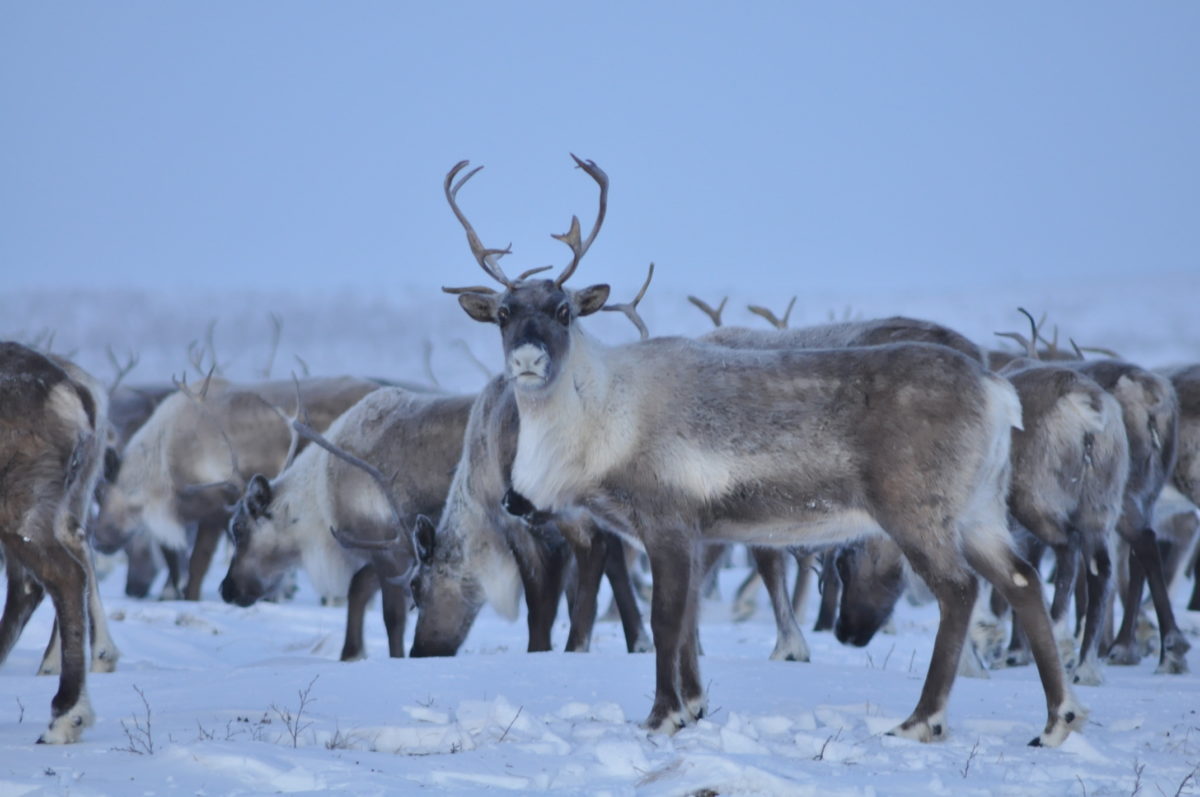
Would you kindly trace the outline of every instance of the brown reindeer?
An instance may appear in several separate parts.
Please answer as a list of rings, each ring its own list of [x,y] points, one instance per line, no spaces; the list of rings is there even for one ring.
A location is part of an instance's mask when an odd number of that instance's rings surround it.
[[[38,741],[46,743],[73,743],[94,718],[86,690],[85,637],[89,630],[89,610],[93,621],[103,621],[103,611],[96,602],[89,608],[89,590],[94,582],[85,528],[87,512],[102,465],[107,436],[107,398],[102,387],[84,372],[66,361],[50,358],[17,343],[1,343],[0,348],[0,504],[0,544],[4,548],[8,588],[3,616],[0,620],[0,661],[5,660],[32,614],[47,592],[54,604],[61,654],[59,690],[51,701],[51,725]]]
[[[471,319],[498,325],[521,424],[512,473],[513,487],[541,511],[588,513],[600,526],[639,539],[649,555],[654,583],[651,621],[656,651],[656,697],[646,724],[651,730],[671,732],[704,714],[706,701],[699,669],[697,622],[697,547],[702,540],[779,546],[829,544],[867,533],[888,533],[938,597],[942,615],[928,676],[914,711],[893,733],[924,742],[944,737],[946,707],[977,590],[973,567],[1007,596],[1031,640],[1047,703],[1047,723],[1033,744],[1058,745],[1086,716],[1067,684],[1036,573],[1013,549],[1006,523],[1010,429],[1020,424],[1020,405],[1012,386],[963,354],[938,345],[904,344],[844,349],[737,350],[681,338],[658,338],[609,348],[587,335],[577,320],[602,308],[610,288],[601,284],[577,290],[564,287],[597,236],[606,210],[608,178],[594,162],[575,161],[600,187],[600,213],[585,240],[576,218],[561,239],[572,251],[571,263],[554,279],[509,279],[497,263],[501,251],[485,247],[456,203],[465,161],[447,174],[444,191],[482,270],[503,286],[503,293],[480,287],[454,291]]]

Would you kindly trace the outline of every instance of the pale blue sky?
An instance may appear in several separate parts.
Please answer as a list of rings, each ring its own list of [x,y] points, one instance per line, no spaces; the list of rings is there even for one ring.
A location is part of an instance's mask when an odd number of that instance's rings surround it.
[[[486,2],[146,2],[5,2],[0,7],[0,261],[7,283],[25,287],[89,285],[392,289],[398,286],[477,283],[482,277],[441,194],[441,176],[460,157],[487,165],[460,199],[487,244],[514,246],[507,271],[565,261],[566,248],[550,239],[576,212],[587,225],[595,212],[595,188],[570,162],[568,151],[596,160],[612,177],[609,221],[572,283],[609,281],[633,288],[649,260],[658,262],[660,283],[708,291],[750,285],[787,296],[809,283],[829,287],[965,284],[1197,270],[1200,247],[1200,2],[806,3]]]

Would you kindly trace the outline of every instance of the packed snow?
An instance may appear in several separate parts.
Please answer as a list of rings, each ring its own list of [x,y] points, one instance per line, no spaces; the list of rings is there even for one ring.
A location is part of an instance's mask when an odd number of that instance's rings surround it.
[[[294,600],[240,608],[222,603],[216,589],[225,567],[220,553],[198,603],[132,600],[123,595],[124,565],[118,557],[100,586],[122,655],[116,673],[89,676],[89,693],[98,718],[79,744],[57,747],[33,744],[46,723],[57,679],[34,676],[54,617],[48,601],[38,610],[0,672],[0,794],[236,794],[325,792],[372,794],[414,791],[554,791],[597,794],[953,794],[1026,795],[1187,794],[1200,792],[1200,683],[1195,675],[1155,676],[1155,656],[1129,668],[1108,667],[1101,687],[1075,687],[1091,713],[1085,729],[1056,750],[1026,747],[1046,721],[1043,695],[1032,667],[993,671],[987,680],[958,679],[950,701],[950,739],[928,746],[884,735],[913,709],[929,660],[937,609],[900,603],[893,634],[880,634],[863,650],[841,646],[829,633],[808,633],[811,663],[769,662],[776,631],[764,595],[750,620],[733,622],[730,597],[748,570],[738,555],[702,608],[702,666],[712,714],[670,738],[640,729],[652,701],[654,656],[627,653],[618,622],[601,621],[590,653],[565,655],[565,607],[555,631],[556,652],[527,654],[525,626],[485,609],[457,658],[414,660],[386,659],[386,637],[376,603],[367,620],[368,660],[340,663],[345,609],[322,606],[303,575]],[[10,294],[0,298],[0,337],[47,341],[105,379],[112,375],[107,352],[141,355],[128,383],[168,383],[172,374],[197,376],[185,353],[190,341],[203,344],[211,322],[214,357],[230,377],[245,379],[305,370],[315,374],[349,373],[430,382],[451,390],[476,390],[499,358],[495,329],[471,323],[451,300],[423,287],[409,295],[147,295],[134,292]],[[1030,294],[1017,288],[934,296],[801,296],[792,324],[889,314],[920,316],[953,326],[989,346],[997,330],[1025,330],[1018,303],[1085,345],[1106,346],[1149,366],[1192,360],[1200,354],[1200,327],[1193,298],[1200,295],[1200,275],[1173,282],[1098,284]],[[709,322],[686,303],[683,289],[651,289],[642,312],[655,334],[700,334]],[[728,323],[761,325],[743,309],[747,301],[785,306],[789,292],[770,299],[738,291],[726,311]],[[630,340],[636,333],[616,315],[587,320],[604,339]],[[1200,613],[1186,611],[1182,584],[1175,603],[1184,632],[1200,636]],[[269,312],[284,323],[273,355]],[[613,286],[616,300],[632,296],[638,285]],[[802,626],[811,628],[815,600]]]

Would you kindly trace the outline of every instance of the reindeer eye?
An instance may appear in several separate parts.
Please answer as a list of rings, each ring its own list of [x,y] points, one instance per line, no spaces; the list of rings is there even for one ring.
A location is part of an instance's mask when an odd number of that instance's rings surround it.
[[[563,302],[558,308],[556,312],[556,318],[558,322],[565,326],[569,325],[571,318],[570,306],[567,302]]]
[[[496,318],[498,325],[503,326],[509,320],[510,312],[506,306],[498,306],[496,313]]]

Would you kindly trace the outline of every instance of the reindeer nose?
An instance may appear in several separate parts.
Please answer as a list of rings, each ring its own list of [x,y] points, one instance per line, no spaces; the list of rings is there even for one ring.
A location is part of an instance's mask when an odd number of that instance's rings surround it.
[[[513,376],[529,375],[544,376],[549,360],[549,356],[545,350],[540,347],[529,344],[523,344],[510,354],[510,369]]]

